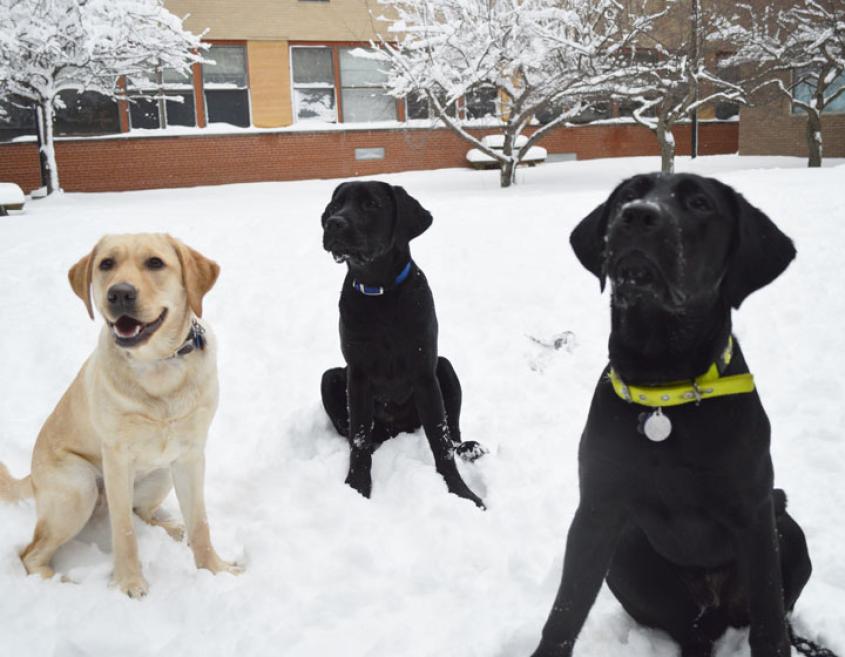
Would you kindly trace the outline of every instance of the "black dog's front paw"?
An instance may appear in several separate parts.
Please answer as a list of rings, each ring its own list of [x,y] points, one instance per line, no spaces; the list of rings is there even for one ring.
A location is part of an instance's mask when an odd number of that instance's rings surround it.
[[[355,449],[353,449],[349,456],[349,474],[346,475],[346,482],[365,497],[369,498],[373,490],[373,479],[370,471],[373,465],[373,459],[372,454]]]
[[[477,460],[483,456],[489,453],[488,449],[477,441],[464,441],[455,447],[455,454],[465,462],[471,463]]]
[[[357,450],[353,450],[350,455],[350,462],[349,471],[345,481],[346,483],[366,498],[370,498],[372,487],[371,471],[372,459],[371,454]]]
[[[487,509],[482,499],[474,493],[471,490],[461,478],[456,481],[447,481],[447,485],[449,492],[462,498],[470,500],[478,507],[483,510]]]

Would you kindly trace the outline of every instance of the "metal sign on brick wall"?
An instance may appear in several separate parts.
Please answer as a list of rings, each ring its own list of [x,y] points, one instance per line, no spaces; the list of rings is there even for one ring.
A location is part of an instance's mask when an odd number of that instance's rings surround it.
[[[380,160],[384,159],[385,153],[385,149],[382,147],[376,147],[372,148],[355,148],[355,160]]]

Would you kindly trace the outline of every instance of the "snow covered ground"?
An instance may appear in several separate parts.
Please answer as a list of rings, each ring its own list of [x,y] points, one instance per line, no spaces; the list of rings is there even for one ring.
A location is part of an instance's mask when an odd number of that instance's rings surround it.
[[[464,388],[463,434],[487,444],[492,454],[462,471],[490,508],[485,512],[446,492],[421,433],[400,436],[376,452],[373,499],[365,500],[343,484],[347,460],[346,443],[333,433],[320,405],[319,380],[324,369],[342,363],[337,334],[337,300],[344,271],[321,248],[320,214],[337,180],[274,183],[108,194],[69,194],[27,204],[26,212],[0,220],[0,457],[16,475],[25,475],[37,430],[93,347],[98,329],[67,284],[66,271],[104,232],[169,231],[222,264],[221,279],[204,304],[220,343],[221,402],[208,445],[207,497],[212,530],[220,555],[246,563],[245,575],[216,577],[195,570],[189,550],[159,530],[137,523],[141,558],[152,591],[144,601],[132,601],[107,586],[111,565],[107,518],[100,515],[56,557],[57,569],[79,585],[27,578],[16,553],[31,539],[34,504],[0,505],[0,654],[32,657],[233,655],[303,657],[521,657],[532,652],[558,584],[566,530],[577,502],[576,448],[593,387],[606,358],[608,300],[568,248],[569,231],[623,176],[655,168],[657,157],[549,164],[519,173],[517,187],[500,191],[497,172],[448,170],[381,177],[407,189],[435,214],[434,226],[411,246],[434,291],[441,328],[440,349],[455,364]],[[679,170],[717,175],[767,212],[797,242],[799,258],[776,283],[749,298],[734,321],[772,422],[777,484],[788,490],[791,511],[806,530],[815,572],[796,609],[797,629],[845,653],[845,412],[842,254],[845,250],[845,164],[809,171],[802,159],[718,157],[679,160]],[[581,656],[671,657],[677,649],[664,634],[636,627],[604,588],[575,650]],[[718,657],[748,656],[746,634],[732,631],[718,646]],[[527,337],[550,340],[566,330],[575,333],[572,350],[549,351]],[[165,507],[179,514],[172,497]]]

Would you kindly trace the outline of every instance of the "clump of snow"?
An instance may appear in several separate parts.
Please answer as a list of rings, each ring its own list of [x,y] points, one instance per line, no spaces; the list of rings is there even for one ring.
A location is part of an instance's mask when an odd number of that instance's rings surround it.
[[[207,443],[207,501],[213,538],[221,556],[246,563],[241,577],[196,572],[188,546],[173,542],[162,529],[136,524],[150,595],[139,603],[107,587],[111,563],[107,517],[102,512],[56,558],[57,571],[79,582],[75,585],[26,577],[17,554],[30,540],[35,518],[33,502],[0,506],[0,603],[3,654],[31,657],[101,655],[173,657],[251,655],[386,657],[521,657],[532,652],[558,586],[566,531],[578,500],[576,450],[593,389],[607,358],[608,299],[570,251],[568,233],[625,176],[658,168],[658,157],[546,164],[517,173],[518,186],[500,191],[498,173],[456,169],[379,177],[404,187],[435,215],[433,227],[413,243],[413,254],[432,285],[440,323],[440,350],[452,360],[463,386],[462,439],[482,442],[492,452],[472,465],[458,463],[469,485],[486,499],[487,512],[448,493],[421,432],[388,441],[374,456],[372,500],[366,500],[343,484],[349,450],[330,425],[319,399],[321,372],[342,362],[337,332],[337,299],[345,271],[321,247],[319,217],[338,180],[272,183],[106,194],[66,194],[27,204],[27,214],[0,219],[0,459],[18,476],[25,474],[38,430],[94,346],[99,329],[67,285],[66,271],[105,232],[167,230],[222,264],[222,275],[203,306],[220,344],[221,403]],[[845,200],[840,192],[845,166],[805,169],[803,158],[678,157],[677,169],[719,176],[771,216],[797,242],[798,258],[777,282],[746,300],[734,322],[771,421],[776,482],[789,494],[789,508],[807,534],[815,571],[794,612],[797,627],[840,653],[845,652],[845,570],[841,556],[845,538],[845,447],[840,430],[845,423],[840,382],[845,341],[845,299],[838,285],[845,242]],[[637,626],[603,588],[577,646],[576,656],[676,657],[678,649],[664,634]],[[719,644],[715,657],[748,657],[747,633],[731,630]],[[577,335],[577,348],[555,350],[529,341],[527,334],[553,345],[564,330]],[[534,368],[539,351],[552,355]],[[172,497],[164,508],[179,516]]]

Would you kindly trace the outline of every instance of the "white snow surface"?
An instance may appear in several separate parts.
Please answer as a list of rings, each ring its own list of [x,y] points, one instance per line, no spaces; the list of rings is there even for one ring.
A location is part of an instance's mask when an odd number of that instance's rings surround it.
[[[102,194],[66,194],[27,204],[26,211],[0,220],[0,457],[18,477],[28,473],[32,445],[42,423],[93,348],[99,330],[67,283],[66,271],[105,232],[168,231],[222,264],[222,275],[203,306],[219,340],[221,401],[209,440],[206,491],[213,540],[222,556],[246,564],[241,577],[196,571],[187,545],[174,542],[161,530],[136,522],[141,559],[152,592],[137,602],[108,587],[111,562],[107,516],[101,513],[56,556],[57,570],[78,584],[27,577],[17,555],[30,540],[35,518],[33,502],[0,506],[0,653],[31,657],[240,656],[331,657],[522,657],[534,649],[559,582],[565,534],[578,500],[576,450],[591,395],[606,360],[610,309],[594,278],[579,265],[568,244],[568,233],[624,176],[657,168],[657,157],[557,163],[518,172],[516,187],[498,189],[498,171],[448,170],[380,176],[414,194],[436,219],[411,248],[433,289],[440,323],[440,352],[451,359],[464,385],[463,434],[492,450],[477,464],[460,466],[468,482],[487,502],[486,513],[447,492],[421,432],[398,436],[375,453],[373,499],[366,500],[343,484],[349,452],[320,407],[319,380],[324,369],[342,364],[337,332],[337,300],[344,272],[321,247],[320,215],[337,180],[325,180]],[[814,171],[802,159],[717,156],[677,161],[677,170],[716,175],[765,211],[796,241],[799,257],[776,282],[749,298],[735,317],[735,326],[773,425],[772,448],[777,484],[788,491],[791,512],[805,530],[815,569],[795,611],[799,631],[845,653],[845,455],[842,369],[845,342],[841,255],[845,249],[845,167],[840,159]],[[604,587],[576,646],[576,656],[674,657],[678,650],[665,634],[637,626]],[[745,631],[730,631],[717,647],[716,657],[749,656]],[[528,337],[548,342],[568,330],[567,349],[551,350]],[[173,496],[164,507],[179,516]]]

